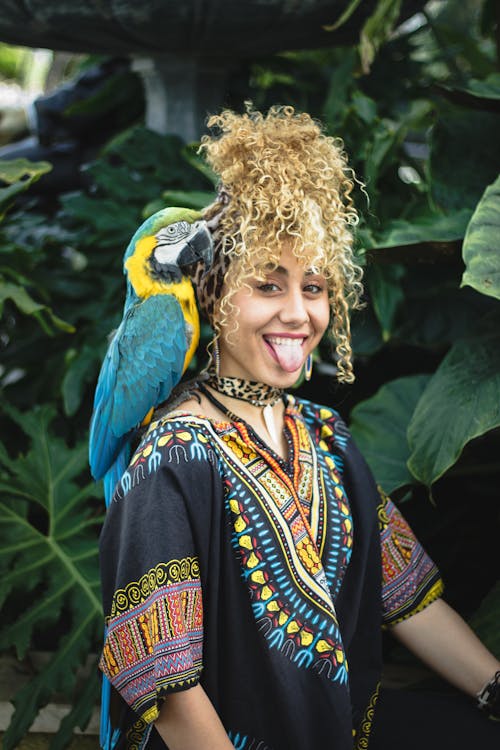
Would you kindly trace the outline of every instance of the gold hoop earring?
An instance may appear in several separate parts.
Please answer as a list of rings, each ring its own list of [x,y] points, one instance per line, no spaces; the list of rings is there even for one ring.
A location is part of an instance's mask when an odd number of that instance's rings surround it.
[[[311,352],[307,357],[304,366],[304,377],[306,381],[310,381],[311,380],[313,365],[313,360]]]

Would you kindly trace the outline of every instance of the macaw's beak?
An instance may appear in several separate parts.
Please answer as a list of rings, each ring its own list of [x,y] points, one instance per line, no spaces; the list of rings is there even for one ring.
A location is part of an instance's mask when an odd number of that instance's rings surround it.
[[[178,265],[182,268],[196,264],[202,261],[204,265],[203,278],[207,274],[213,260],[213,242],[212,235],[205,220],[196,222],[193,226],[195,232],[190,237],[186,243],[178,258]]]

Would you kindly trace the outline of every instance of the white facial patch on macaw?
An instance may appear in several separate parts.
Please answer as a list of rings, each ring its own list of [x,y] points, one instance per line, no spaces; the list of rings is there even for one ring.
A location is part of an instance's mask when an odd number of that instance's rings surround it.
[[[175,265],[180,253],[185,246],[186,240],[190,235],[193,229],[192,225],[185,221],[180,221],[163,228],[156,234],[157,243],[154,249],[154,255],[156,260],[163,265]]]

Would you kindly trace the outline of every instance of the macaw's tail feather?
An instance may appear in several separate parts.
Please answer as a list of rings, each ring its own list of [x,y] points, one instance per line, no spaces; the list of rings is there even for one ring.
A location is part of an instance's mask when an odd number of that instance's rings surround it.
[[[109,470],[104,476],[103,480],[104,484],[104,491],[106,507],[108,507],[114,493],[117,484],[122,478],[127,468],[130,459],[131,449],[130,440],[127,440],[122,447],[115,461]]]
[[[119,354],[116,334],[109,346],[101,368],[94,398],[94,409],[91,420],[89,442],[89,461],[92,474],[96,480],[101,479],[113,464],[126,438],[126,431],[114,432],[113,427],[114,392],[116,385],[116,376],[119,360]]]
[[[113,750],[119,739],[122,732],[118,729],[113,728],[110,718],[110,704],[111,686],[107,677],[103,675],[102,681],[101,694],[100,732],[100,745],[103,750]]]

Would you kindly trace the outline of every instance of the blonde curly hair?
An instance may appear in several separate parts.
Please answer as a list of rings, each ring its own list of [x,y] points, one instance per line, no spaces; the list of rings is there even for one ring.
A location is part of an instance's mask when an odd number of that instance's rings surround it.
[[[215,135],[202,137],[200,148],[213,171],[221,178],[220,198],[205,211],[208,218],[221,211],[224,195],[228,199],[216,230],[216,240],[221,276],[219,287],[224,283],[224,296],[216,304],[212,320],[217,336],[235,311],[232,298],[245,284],[249,277],[260,277],[279,264],[283,241],[291,242],[293,253],[308,268],[312,267],[327,279],[331,313],[331,332],[337,355],[338,381],[353,382],[353,373],[349,310],[360,307],[362,268],[354,261],[352,229],[359,219],[351,197],[354,185],[354,173],[348,166],[341,141],[325,135],[320,124],[304,113],[296,113],[291,106],[272,106],[265,116],[247,103],[245,114],[225,110],[209,118],[207,127],[219,130]]]

